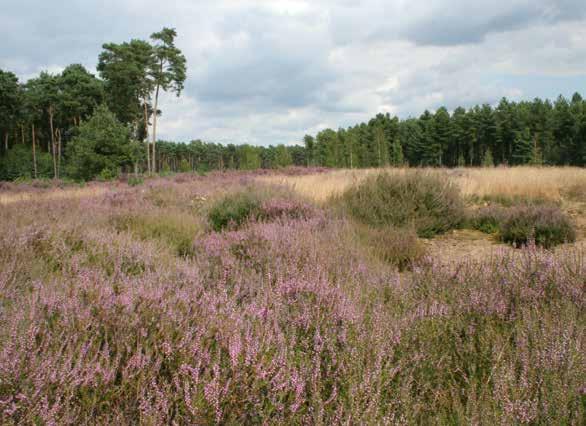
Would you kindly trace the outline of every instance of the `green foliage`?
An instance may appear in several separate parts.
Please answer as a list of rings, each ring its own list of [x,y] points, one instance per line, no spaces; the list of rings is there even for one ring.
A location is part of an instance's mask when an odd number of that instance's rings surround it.
[[[128,185],[131,186],[138,186],[143,184],[144,182],[144,180],[142,176],[130,176],[128,179]]]
[[[24,145],[19,144],[14,146],[6,152],[4,156],[0,158],[0,180],[15,180],[19,178],[24,178],[29,179],[33,177],[33,158],[31,148]],[[46,153],[37,153],[37,176],[40,178],[48,178],[52,176],[52,160],[50,155]]]
[[[489,148],[488,148],[485,153],[483,158],[482,165],[484,167],[494,167],[494,161],[491,149]]]
[[[468,226],[472,228],[488,234],[494,234],[499,232],[501,224],[506,217],[506,208],[495,206],[488,207],[479,209],[473,212],[468,219]]]
[[[227,228],[238,227],[242,225],[250,218],[259,214],[261,206],[261,199],[251,191],[244,191],[226,195],[213,205],[208,214],[208,220],[213,230],[218,232]]]
[[[4,137],[4,132],[7,132],[11,126],[13,121],[17,118],[20,100],[20,89],[18,79],[14,73],[6,71],[0,70],[0,136]]]
[[[280,167],[285,167],[289,166],[293,163],[291,155],[288,149],[283,145],[279,145],[276,150],[275,166]]]
[[[459,191],[455,185],[443,176],[436,174],[416,172],[400,175],[395,175],[384,173],[371,177],[346,191],[342,196],[335,199],[333,203],[340,204],[345,211],[360,222],[376,227],[397,226],[397,227],[412,226],[420,237],[431,237],[457,227],[464,221],[464,207]]]
[[[148,78],[148,71],[153,61],[153,48],[148,42],[136,39],[121,44],[109,43],[103,45],[103,50],[100,54],[97,68],[104,81],[108,105],[119,121],[125,124],[143,119],[143,101],[147,99],[152,88],[151,82]]]
[[[187,159],[182,159],[179,165],[179,171],[182,173],[187,173],[191,171],[191,167]]]
[[[535,244],[546,248],[550,248],[556,245],[575,241],[576,237],[574,226],[570,219],[557,207],[537,206],[520,206],[514,208],[509,211],[508,216],[501,225],[501,229],[500,236],[503,241],[518,246],[526,245],[529,241],[534,240]]]
[[[72,178],[80,180],[90,180],[98,176],[106,180],[117,177],[121,168],[133,163],[128,129],[118,121],[114,115],[104,106],[100,106],[89,120],[81,124],[78,135],[67,145],[67,154],[69,161],[67,171]]]
[[[390,164],[394,166],[399,166],[403,165],[405,160],[402,147],[398,138],[395,138],[391,146]]]

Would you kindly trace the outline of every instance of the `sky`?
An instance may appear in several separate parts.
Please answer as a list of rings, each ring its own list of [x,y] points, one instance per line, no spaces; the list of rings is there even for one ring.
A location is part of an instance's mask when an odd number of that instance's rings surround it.
[[[405,118],[444,106],[450,110],[485,103],[496,104],[502,96],[516,101],[538,97],[554,99],[560,94],[569,97],[576,91],[586,95],[586,0],[337,0],[140,0],[0,0],[0,68],[14,72],[24,81],[42,71],[59,72],[70,63],[81,63],[94,72],[103,42],[123,42],[134,38],[145,39],[165,26],[178,30],[177,45],[187,57],[188,75],[182,96],[164,95],[161,105],[163,115],[158,124],[160,139],[182,141],[197,139],[222,143],[289,144],[300,143],[305,134],[314,134],[325,128],[347,127],[369,119],[380,111]]]

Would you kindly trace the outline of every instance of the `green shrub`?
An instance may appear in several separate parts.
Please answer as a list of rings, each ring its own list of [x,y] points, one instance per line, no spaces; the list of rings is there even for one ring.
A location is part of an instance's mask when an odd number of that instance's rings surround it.
[[[457,187],[446,178],[434,173],[415,172],[402,175],[392,175],[384,172],[372,177],[349,189],[333,202],[339,205],[350,215],[362,223],[376,227],[394,226],[399,227],[410,226],[414,228],[419,236],[427,238],[442,233],[459,226],[465,218],[464,205]]]
[[[366,226],[359,226],[359,230],[361,238],[375,256],[387,263],[394,265],[401,271],[412,268],[413,264],[422,259],[425,254],[424,248],[418,239],[417,234],[414,229],[404,228],[394,228],[390,227],[382,228],[374,228]]]
[[[118,173],[115,169],[111,168],[103,168],[97,177],[98,182],[99,181],[111,181],[117,178],[118,178]]]
[[[571,221],[558,207],[519,206],[510,210],[507,217],[501,225],[501,231],[500,236],[502,241],[519,246],[526,245],[530,240],[534,240],[536,245],[546,248],[550,248],[556,245],[568,242],[573,242],[576,238],[576,233],[573,225]]]
[[[489,234],[499,233],[501,224],[507,216],[507,209],[496,206],[491,206],[482,208],[475,211],[468,217],[468,226],[473,229]]]
[[[128,185],[131,186],[138,186],[143,184],[144,183],[144,179],[140,176],[130,176],[128,179]]]
[[[238,227],[245,223],[249,218],[257,216],[260,211],[261,201],[258,196],[248,191],[228,194],[214,204],[208,214],[208,220],[213,230],[218,231],[231,227]]]

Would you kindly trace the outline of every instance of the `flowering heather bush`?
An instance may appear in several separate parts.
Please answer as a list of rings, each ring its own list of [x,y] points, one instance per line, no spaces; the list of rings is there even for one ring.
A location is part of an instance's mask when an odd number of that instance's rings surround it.
[[[258,218],[261,220],[266,220],[268,221],[278,219],[308,219],[318,214],[317,210],[312,205],[295,199],[276,198],[272,198],[262,202],[261,206],[260,206]]]
[[[365,224],[377,227],[388,226],[413,226],[420,237],[431,237],[457,227],[464,221],[464,206],[457,187],[444,177],[430,173],[414,172],[401,175],[394,175],[383,173],[368,178],[348,190],[340,197],[336,199],[351,216]]]
[[[213,230],[220,231],[228,228],[235,229],[242,227],[247,221],[269,221],[279,219],[306,219],[317,214],[317,210],[311,205],[293,198],[285,191],[272,188],[259,188],[249,187],[245,190],[227,194],[213,205],[208,213],[208,220]]]
[[[148,182],[156,189],[171,194],[163,208],[154,203],[149,188],[137,187],[88,199],[31,201],[0,208],[0,424],[304,424],[581,424],[584,420],[586,259],[582,248],[552,253],[531,245],[520,251],[498,253],[483,262],[466,261],[447,265],[431,258],[420,262],[410,272],[400,274],[382,262],[371,263],[345,221],[322,215],[282,217],[277,220],[245,223],[240,229],[193,236],[193,257],[180,257],[155,234],[140,235],[133,225],[116,227],[118,217],[156,217],[164,212],[178,220],[193,215],[197,224],[206,220],[204,208],[197,207],[221,187],[242,188],[239,178],[210,175],[204,179],[181,183],[170,180]]]
[[[563,243],[575,241],[576,235],[574,226],[569,218],[558,207],[546,207],[520,206],[509,211],[507,217],[502,221],[500,236],[504,242],[511,243],[517,246],[526,245],[530,240],[534,240],[537,245],[549,248]]]

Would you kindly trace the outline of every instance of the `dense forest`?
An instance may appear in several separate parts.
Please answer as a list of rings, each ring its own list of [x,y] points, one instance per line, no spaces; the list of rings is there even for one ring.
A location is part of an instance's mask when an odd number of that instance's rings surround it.
[[[181,95],[186,77],[186,59],[174,42],[177,34],[174,29],[165,28],[151,35],[150,41],[134,39],[128,42],[104,44],[98,59],[98,77],[79,64],[68,65],[60,74],[42,73],[37,77],[21,83],[13,72],[0,70],[0,180],[12,180],[20,178],[55,178],[66,177],[78,180],[115,177],[121,173],[206,171],[216,169],[246,169],[285,167],[291,165],[357,168],[397,165],[450,167],[535,164],[584,166],[586,162],[586,102],[578,92],[569,100],[561,96],[554,102],[539,99],[515,103],[503,98],[496,107],[487,104],[466,109],[459,107],[450,113],[444,106],[433,113],[426,111],[418,118],[401,119],[380,114],[365,123],[339,130],[326,129],[314,136],[306,135],[299,145],[259,146],[211,143],[195,140],[188,143],[157,140],[157,122],[162,113],[158,105],[160,93],[164,91]]]
[[[467,109],[459,107],[451,113],[443,106],[434,113],[426,111],[419,117],[404,120],[380,114],[366,123],[336,131],[327,128],[315,137],[306,136],[304,140],[309,164],[337,167],[372,167],[405,164],[413,166],[479,166],[536,164],[585,166],[586,162],[586,102],[577,92],[570,101],[560,95],[554,103],[538,99],[516,103],[503,98],[496,108],[487,104]]]

